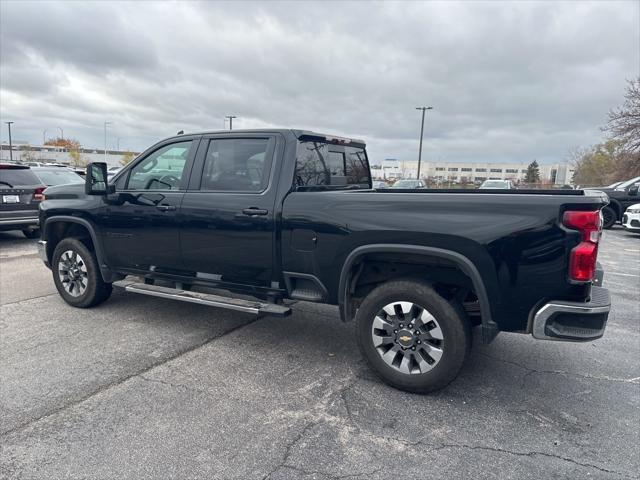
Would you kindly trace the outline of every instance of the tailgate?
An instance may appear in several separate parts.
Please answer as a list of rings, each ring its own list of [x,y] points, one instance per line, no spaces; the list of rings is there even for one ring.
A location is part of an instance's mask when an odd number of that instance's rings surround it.
[[[0,188],[0,210],[3,218],[6,218],[10,212],[19,212],[26,213],[26,211],[35,211],[37,216],[37,211],[39,202],[33,199],[35,188],[22,187],[20,188]]]

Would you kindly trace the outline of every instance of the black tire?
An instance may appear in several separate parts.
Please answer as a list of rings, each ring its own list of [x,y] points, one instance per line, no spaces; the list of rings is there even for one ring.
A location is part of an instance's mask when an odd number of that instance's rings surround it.
[[[603,229],[610,229],[615,223],[617,219],[617,214],[615,210],[609,206],[605,206],[602,210],[603,222]]]
[[[100,273],[97,260],[94,252],[78,239],[74,238],[65,238],[57,244],[52,257],[52,269],[54,282],[60,295],[69,305],[80,308],[88,308],[100,304],[110,297],[112,290],[112,284],[104,282]],[[72,270],[65,270],[70,263],[76,265]],[[78,280],[70,281],[69,278],[75,278],[72,274],[77,274]],[[83,291],[81,285],[85,285]],[[73,287],[69,283],[74,283]]]
[[[426,393],[441,389],[455,379],[465,361],[471,345],[471,335],[470,326],[460,306],[445,299],[427,284],[411,280],[399,280],[385,283],[377,287],[365,298],[356,314],[356,332],[360,348],[366,360],[373,370],[383,381],[398,389],[419,393]],[[426,310],[436,322],[441,338],[441,355],[428,372],[424,370],[415,361],[410,359],[407,363],[414,366],[412,371],[405,373],[383,360],[383,350],[390,345],[376,347],[373,335],[379,329],[374,329],[374,321],[383,308],[397,302],[409,302]],[[399,341],[400,335],[397,335],[390,350],[401,347],[400,355],[416,359],[420,351],[409,352],[410,348],[402,349]],[[392,321],[389,316],[385,321],[394,322],[399,318],[412,318],[404,315],[396,315]],[[440,342],[440,340],[423,340],[422,346],[414,344],[419,351],[429,341]],[[415,335],[412,341],[419,343],[418,338],[426,338]],[[424,324],[424,329],[429,329],[428,324]],[[427,354],[426,358],[434,359]]]
[[[37,228],[33,229],[23,229],[22,232],[25,237],[29,239],[33,239],[41,237],[40,236],[40,230]]]

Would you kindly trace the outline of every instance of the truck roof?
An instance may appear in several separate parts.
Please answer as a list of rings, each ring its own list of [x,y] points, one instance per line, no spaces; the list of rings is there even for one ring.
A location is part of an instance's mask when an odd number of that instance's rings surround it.
[[[274,128],[268,128],[266,129],[240,129],[229,131],[231,130],[218,130],[197,132],[189,133],[189,135],[226,134],[232,133],[234,134],[279,133],[285,135],[293,134],[297,139],[302,140],[306,139],[311,140],[315,139],[319,141],[324,141],[332,143],[347,144],[357,146],[366,147],[364,140],[316,132],[308,130],[298,129]]]

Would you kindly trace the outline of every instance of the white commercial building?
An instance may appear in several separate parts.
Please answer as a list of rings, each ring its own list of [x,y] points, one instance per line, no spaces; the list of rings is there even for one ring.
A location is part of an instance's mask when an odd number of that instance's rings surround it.
[[[26,144],[14,143],[13,146],[12,156],[14,161],[25,162],[32,162],[55,163],[73,165],[74,161],[71,156],[69,151],[61,147],[49,146],[34,146]],[[110,166],[120,166],[122,158],[129,152],[123,151],[107,150],[106,157],[104,150],[96,149],[82,148],[78,150],[80,161],[84,164],[91,162],[106,162]],[[3,143],[0,147],[0,159],[7,162],[10,158],[9,145]]]
[[[441,183],[480,183],[488,179],[511,180],[515,183],[524,182],[529,162],[525,163],[460,162],[428,162],[422,161],[421,166],[420,178]],[[403,161],[395,159],[385,159],[382,164],[372,165],[373,178],[390,180],[403,178],[408,179],[417,178],[418,161]],[[540,178],[541,182],[561,185],[566,184],[571,184],[574,169],[566,163],[557,163],[555,164],[539,164]]]

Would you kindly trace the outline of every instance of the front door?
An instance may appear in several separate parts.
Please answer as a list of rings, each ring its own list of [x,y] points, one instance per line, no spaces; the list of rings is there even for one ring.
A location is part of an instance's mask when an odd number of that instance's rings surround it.
[[[186,139],[178,141],[173,141],[165,143],[138,161],[116,180],[116,193],[108,196],[98,220],[103,237],[103,242],[108,263],[116,269],[142,271],[169,271],[182,269],[180,253],[178,213],[188,181],[188,174],[197,146],[197,139]]]
[[[182,203],[180,214],[183,227],[181,231],[182,256],[184,265],[195,277],[229,286],[233,285],[272,288],[273,252],[275,229],[274,207],[276,186],[272,170],[274,152],[283,146],[277,135],[236,135],[227,134],[203,138],[189,186]]]

